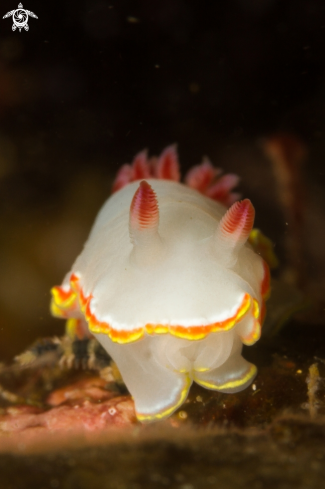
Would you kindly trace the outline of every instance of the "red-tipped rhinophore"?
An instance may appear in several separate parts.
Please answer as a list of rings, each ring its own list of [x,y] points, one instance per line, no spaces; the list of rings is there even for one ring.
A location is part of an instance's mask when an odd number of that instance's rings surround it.
[[[144,180],[142,180],[132,200],[130,208],[130,228],[134,230],[152,229],[158,227],[159,219],[159,212],[157,198],[155,193],[150,185]]]
[[[247,199],[234,203],[223,217],[219,225],[219,234],[228,240],[229,239],[234,242],[234,245],[244,243],[248,238],[254,224],[255,210],[249,199]]]
[[[224,267],[231,267],[235,265],[240,250],[247,240],[254,224],[255,211],[249,199],[244,200],[239,202],[235,202],[226,213],[221,220],[216,230],[214,241],[214,246],[222,263]]]

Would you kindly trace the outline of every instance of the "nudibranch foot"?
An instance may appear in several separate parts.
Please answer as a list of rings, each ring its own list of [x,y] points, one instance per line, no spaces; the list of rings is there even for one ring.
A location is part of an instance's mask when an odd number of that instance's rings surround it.
[[[248,362],[241,356],[242,344],[240,338],[236,335],[234,335],[231,351],[228,354],[228,356],[222,364],[206,371],[195,371],[193,380],[200,385],[206,388],[226,393],[233,393],[238,392],[246,388],[253,380],[257,372],[256,367]]]
[[[220,367],[204,372],[195,372],[194,379],[195,382],[205,388],[225,393],[234,393],[242,391],[251,384],[257,373],[257,368],[252,364],[245,360],[240,354],[234,357],[230,357],[228,361]]]
[[[142,339],[136,342],[120,345],[111,341],[107,335],[100,334],[95,335],[102,345],[109,353],[116,363],[126,385],[133,396],[135,404],[135,408],[138,419],[143,422],[149,422],[164,418],[172,414],[185,400],[192,382],[188,374],[185,374],[174,371],[159,363],[154,355],[154,345],[153,338],[146,336]]]

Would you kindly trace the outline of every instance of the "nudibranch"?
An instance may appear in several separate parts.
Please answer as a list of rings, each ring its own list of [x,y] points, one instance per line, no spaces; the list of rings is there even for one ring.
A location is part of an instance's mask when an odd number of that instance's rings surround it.
[[[259,339],[265,309],[264,304],[269,288],[269,270],[265,262],[253,249],[248,240],[253,227],[255,210],[249,200],[236,201],[237,195],[231,191],[238,178],[234,175],[220,175],[207,159],[189,171],[185,180],[186,184],[179,183],[180,177],[176,149],[173,145],[164,151],[159,158],[148,159],[146,152],[139,153],[131,165],[124,165],[117,176],[112,195],[101,209],[82,252],[60,286],[52,289],[52,314],[68,319],[68,328],[79,334],[87,330],[96,337],[116,363],[126,385],[134,399],[137,418],[143,422],[158,420],[169,416],[185,401],[193,381],[205,388],[227,393],[234,393],[245,389],[253,380],[257,372],[256,367],[241,357],[242,345],[251,345]]]

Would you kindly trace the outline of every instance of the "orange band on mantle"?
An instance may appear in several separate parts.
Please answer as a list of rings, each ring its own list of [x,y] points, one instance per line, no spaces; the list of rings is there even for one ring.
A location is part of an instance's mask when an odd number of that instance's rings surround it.
[[[70,281],[71,287],[70,291],[66,291],[61,287],[54,287],[51,292],[53,297],[52,299],[51,308],[53,315],[63,318],[71,317],[71,312],[75,310],[76,306],[76,299],[78,299],[81,309],[88,323],[89,330],[95,334],[99,333],[108,335],[112,341],[119,343],[127,343],[135,341],[139,339],[146,333],[151,335],[169,333],[177,337],[192,340],[197,340],[202,339],[210,333],[214,332],[227,331],[233,328],[251,308],[252,303],[252,299],[250,295],[246,293],[239,308],[233,316],[223,321],[212,323],[208,325],[200,325],[187,327],[179,325],[174,326],[157,324],[147,324],[143,327],[137,328],[130,331],[126,330],[117,330],[113,328],[107,323],[99,320],[91,310],[90,306],[92,295],[85,296],[79,284],[79,277],[72,273]]]

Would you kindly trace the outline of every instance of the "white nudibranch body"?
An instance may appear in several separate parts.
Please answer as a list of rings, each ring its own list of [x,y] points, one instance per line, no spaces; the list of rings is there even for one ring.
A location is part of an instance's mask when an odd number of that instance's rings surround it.
[[[141,421],[153,421],[169,416],[184,402],[193,381],[206,388],[228,393],[238,392],[249,385],[256,374],[256,367],[245,360],[241,354],[243,344],[250,345],[259,339],[264,310],[264,303],[269,287],[268,266],[247,242],[254,220],[254,209],[249,200],[234,203],[229,209],[194,189],[170,179],[147,178],[127,184],[108,199],[99,213],[84,249],[63,281],[62,286],[53,288],[52,313],[58,316],[68,318],[71,324],[86,322],[91,333],[96,337],[116,363],[126,385],[134,399],[137,417]]]

